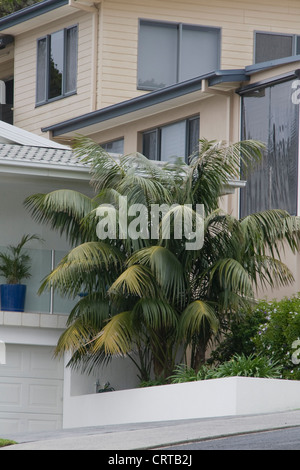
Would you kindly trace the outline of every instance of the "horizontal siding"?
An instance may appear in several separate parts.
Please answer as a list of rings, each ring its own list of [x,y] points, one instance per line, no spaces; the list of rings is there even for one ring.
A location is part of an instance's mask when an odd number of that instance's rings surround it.
[[[137,69],[138,19],[140,18],[179,22],[220,27],[222,36],[221,68],[225,69],[242,68],[253,63],[253,32],[257,30],[295,33],[299,34],[300,2],[296,0],[284,1],[280,0],[188,0],[184,1],[176,0],[154,0],[147,2],[140,0],[105,0],[102,8],[103,14],[103,25],[101,51],[102,56],[101,65],[101,84],[98,107],[106,106],[117,102],[130,96],[130,79],[132,79],[131,88],[131,97],[137,96],[141,93],[136,89]]]
[[[15,57],[15,101],[14,124],[37,134],[41,134],[41,128],[79,115],[90,111],[91,77],[91,15],[89,14],[76,11],[76,14],[72,15],[66,19],[50,24],[45,28],[41,28],[16,38]],[[36,78],[36,39],[44,35],[74,24],[78,24],[79,28],[78,63],[77,94],[69,97],[65,98],[35,108]]]
[[[299,0],[201,0],[152,0],[148,3],[144,0],[103,0],[100,10],[97,79],[97,108],[105,107],[146,93],[137,89],[137,69],[138,23],[139,18],[221,27],[222,48],[221,53],[221,68],[225,69],[242,68],[253,63],[253,34],[255,30],[295,33],[299,35],[300,5]],[[92,36],[93,14],[70,8],[70,16],[16,37],[15,56],[15,124],[37,133],[41,133],[41,128],[91,111],[92,57]],[[35,108],[36,62],[36,38],[77,23],[79,28],[78,74],[76,95]],[[0,63],[0,74],[11,72],[11,64]]]

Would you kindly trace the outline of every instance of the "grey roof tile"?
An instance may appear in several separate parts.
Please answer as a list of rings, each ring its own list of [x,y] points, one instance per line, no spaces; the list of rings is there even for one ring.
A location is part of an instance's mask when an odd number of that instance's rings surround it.
[[[12,161],[17,162],[37,163],[41,164],[41,168],[45,164],[57,166],[75,166],[84,168],[88,166],[73,156],[72,150],[31,146],[0,143],[0,160]]]

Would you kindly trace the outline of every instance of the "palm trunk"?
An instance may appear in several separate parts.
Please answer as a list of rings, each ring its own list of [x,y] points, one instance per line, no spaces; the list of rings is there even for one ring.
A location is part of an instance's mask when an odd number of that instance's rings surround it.
[[[191,367],[197,372],[198,372],[201,366],[205,363],[205,360],[206,344],[203,343],[205,342],[201,342],[196,345],[195,344],[194,352],[192,358],[192,362]]]
[[[164,332],[160,332],[160,334],[152,335],[151,348],[153,363],[153,369],[154,375],[156,380],[167,379],[173,373],[174,365],[173,348],[173,344],[170,345],[166,339],[165,340],[166,335]]]

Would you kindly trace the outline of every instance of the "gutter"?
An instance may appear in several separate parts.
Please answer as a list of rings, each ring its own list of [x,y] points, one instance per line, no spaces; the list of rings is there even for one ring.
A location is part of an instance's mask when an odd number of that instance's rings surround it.
[[[240,95],[241,96],[246,93],[249,92],[258,90],[267,86],[273,85],[281,83],[295,79],[300,78],[300,69],[298,69],[293,71],[262,80],[249,85],[247,85],[236,90],[236,93]]]
[[[40,176],[57,178],[72,179],[87,181],[90,181],[90,176],[89,169],[90,168],[76,165],[61,165],[45,164],[13,160],[5,159],[0,159],[0,174],[18,174],[34,176]]]
[[[83,128],[143,109],[177,98],[184,95],[199,91],[204,91],[205,82],[209,86],[215,86],[218,84],[238,81],[239,82],[248,81],[250,77],[242,70],[227,70],[223,71],[217,71],[163,88],[104,108],[76,117],[66,121],[42,128],[42,132],[51,132],[54,138],[68,132],[73,132]],[[211,90],[213,95],[214,90]],[[210,90],[205,89],[206,92]]]
[[[43,0],[38,3],[22,9],[15,12],[0,19],[0,31],[3,31],[9,28],[44,14],[63,6],[68,5],[68,0]]]

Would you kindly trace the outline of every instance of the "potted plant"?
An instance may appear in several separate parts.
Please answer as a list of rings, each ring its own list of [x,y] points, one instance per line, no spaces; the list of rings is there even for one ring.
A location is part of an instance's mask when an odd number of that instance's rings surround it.
[[[27,279],[31,277],[30,268],[31,257],[24,250],[24,245],[33,239],[40,240],[40,238],[36,235],[24,235],[18,245],[14,246],[10,245],[7,253],[0,253],[0,273],[6,280],[6,284],[2,284],[0,288],[1,310],[6,311],[24,311],[26,289],[26,285],[21,283],[23,279]]]

